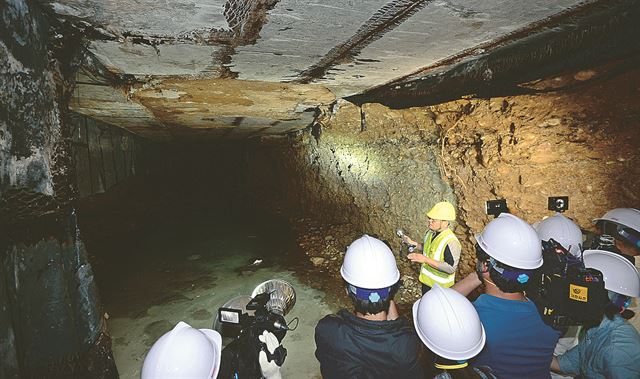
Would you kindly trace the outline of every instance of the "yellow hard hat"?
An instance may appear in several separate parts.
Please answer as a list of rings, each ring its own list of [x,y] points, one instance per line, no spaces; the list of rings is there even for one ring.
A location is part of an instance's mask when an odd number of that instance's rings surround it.
[[[456,217],[455,214],[455,210],[452,204],[446,201],[435,204],[427,213],[428,217],[435,220],[439,220],[454,221]]]

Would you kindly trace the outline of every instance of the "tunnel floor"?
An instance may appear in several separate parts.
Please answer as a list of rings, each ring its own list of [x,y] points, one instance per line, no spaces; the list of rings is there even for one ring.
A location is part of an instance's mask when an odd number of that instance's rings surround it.
[[[336,310],[326,293],[304,284],[293,271],[298,254],[294,252],[295,240],[287,225],[279,220],[245,215],[213,218],[210,213],[204,212],[198,214],[180,214],[135,228],[135,233],[125,233],[127,221],[121,220],[109,228],[109,218],[101,214],[97,225],[91,225],[91,217],[85,217],[84,225],[88,235],[88,246],[104,308],[108,316],[108,328],[111,335],[115,360],[121,378],[139,378],[144,356],[153,343],[179,321],[184,321],[197,328],[211,328],[219,306],[231,298],[242,295],[249,295],[255,286],[264,281],[274,278],[284,279],[293,285],[297,294],[297,303],[286,319],[300,318],[297,330],[288,332],[282,343],[289,352],[282,370],[283,377],[296,378],[320,378],[319,366],[314,356],[315,344],[313,338],[314,327],[321,317]]]

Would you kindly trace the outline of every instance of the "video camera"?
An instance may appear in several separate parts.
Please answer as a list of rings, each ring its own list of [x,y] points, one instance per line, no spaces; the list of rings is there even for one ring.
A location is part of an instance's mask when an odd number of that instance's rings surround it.
[[[609,300],[604,284],[602,273],[598,270],[586,268],[582,259],[571,254],[556,240],[542,241],[543,265],[537,271],[526,292],[528,298],[534,302],[544,322],[554,328],[558,329],[575,325],[582,325],[599,316],[602,308]],[[569,198],[565,196],[548,197],[548,209],[557,212],[563,212],[567,210],[569,205]],[[498,217],[500,213],[508,211],[505,199],[486,201],[486,214]]]
[[[599,316],[602,308],[609,301],[607,291],[604,287],[604,278],[600,271],[585,267],[582,258],[571,255],[564,247],[552,239],[548,241],[542,241],[543,249],[543,265],[538,272],[536,279],[532,283],[533,287],[526,295],[534,302],[544,322],[550,326],[557,329],[574,325],[581,325]]]
[[[255,311],[253,316],[238,309],[222,307],[218,309],[220,322],[224,324],[238,325],[241,331],[256,330],[261,332],[265,330],[274,333],[279,340],[282,340],[289,329],[283,316],[275,312],[267,307],[267,303],[270,301],[272,292],[255,295],[246,306],[246,310]]]
[[[295,290],[288,282],[276,279],[267,281],[257,286],[247,302],[245,297],[233,299],[218,309],[218,316],[214,324],[214,329],[219,330],[224,337],[234,337],[233,341],[226,345],[223,351],[223,365],[228,364],[233,365],[233,372],[238,374],[238,378],[261,378],[261,373],[258,358],[260,351],[264,351],[268,361],[274,361],[278,366],[282,366],[287,355],[287,351],[281,344],[272,354],[258,338],[265,330],[274,334],[281,343],[287,332],[296,328],[290,328],[284,317],[295,305],[296,297]]]

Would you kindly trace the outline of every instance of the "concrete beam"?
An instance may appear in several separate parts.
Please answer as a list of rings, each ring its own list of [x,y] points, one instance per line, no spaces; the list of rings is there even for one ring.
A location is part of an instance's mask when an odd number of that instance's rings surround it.
[[[621,0],[613,1],[603,0],[593,3],[589,3],[535,23],[495,41],[480,45],[403,78],[347,98],[357,104],[375,102],[398,108],[435,104],[459,98],[466,95],[491,96],[504,96],[530,91],[517,85],[566,71],[593,66],[606,61],[640,52],[640,25],[637,21],[640,16],[640,0]]]

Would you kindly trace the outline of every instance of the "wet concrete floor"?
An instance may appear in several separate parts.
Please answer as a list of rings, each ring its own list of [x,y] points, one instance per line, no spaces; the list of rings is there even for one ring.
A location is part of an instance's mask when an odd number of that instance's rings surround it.
[[[291,282],[297,293],[297,304],[285,318],[289,321],[295,317],[300,319],[298,328],[287,333],[283,343],[289,352],[281,372],[285,378],[319,378],[319,366],[314,356],[313,330],[318,320],[327,314],[336,311],[325,300],[326,293],[302,284],[291,269],[291,260],[296,258],[294,237],[284,222],[266,217],[247,216],[215,218],[205,214],[184,214],[148,225],[134,233],[100,233],[98,229],[90,227],[90,251],[98,252],[94,259],[96,278],[106,312],[109,316],[108,326],[113,342],[113,352],[121,379],[139,378],[144,356],[156,339],[169,330],[179,321],[184,321],[197,328],[211,328],[219,306],[231,298],[242,295],[249,295],[255,286],[268,279],[278,278]]]

